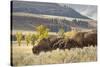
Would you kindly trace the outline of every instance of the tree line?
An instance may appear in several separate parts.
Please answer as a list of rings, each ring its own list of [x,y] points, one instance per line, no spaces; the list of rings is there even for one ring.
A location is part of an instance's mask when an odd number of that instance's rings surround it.
[[[37,45],[39,41],[43,39],[44,38],[48,38],[49,36],[48,31],[49,33],[49,28],[47,28],[47,27],[43,25],[40,25],[35,28],[36,32],[36,34],[32,33],[34,34],[29,33],[25,34],[24,40],[25,40],[27,47],[29,44],[36,45]],[[21,46],[21,43],[23,39],[23,35],[22,32],[16,32],[16,39],[19,46]],[[64,37],[64,32],[65,32],[63,28],[60,28],[58,32],[58,36],[60,37]]]

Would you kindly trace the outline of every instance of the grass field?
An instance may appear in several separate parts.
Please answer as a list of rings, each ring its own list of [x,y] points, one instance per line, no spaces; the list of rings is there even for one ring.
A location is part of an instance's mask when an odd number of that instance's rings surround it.
[[[32,47],[34,46],[29,45],[31,46],[25,46],[27,45],[23,42],[24,43],[20,46],[17,46],[19,45],[15,42],[13,42],[12,47],[13,50],[11,51],[13,52],[12,56],[13,60],[12,59],[13,63],[14,66],[23,65],[21,66],[26,65],[30,65],[45,64],[54,64],[58,63],[56,64],[60,63],[58,64],[63,63],[71,63],[75,62],[73,63],[80,62],[87,62],[96,61],[97,59],[97,47],[91,47],[93,46],[87,47],[82,48],[84,49],[78,48],[73,48],[70,50],[67,49],[63,50],[57,49],[50,52],[49,51],[47,52],[42,52],[38,55],[33,54],[32,51]]]

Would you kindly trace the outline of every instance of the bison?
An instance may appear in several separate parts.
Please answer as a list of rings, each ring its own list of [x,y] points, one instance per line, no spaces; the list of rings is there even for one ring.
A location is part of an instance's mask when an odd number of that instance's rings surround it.
[[[50,38],[45,38],[41,40],[40,41],[38,44],[39,45],[33,46],[32,50],[34,54],[38,54],[42,51],[46,51],[44,52],[54,50],[58,48],[61,49],[66,49],[77,48],[81,48],[89,46],[96,46],[97,44],[97,33],[95,32],[79,32],[72,38],[67,38],[69,39],[61,38],[54,37]]]
[[[93,32],[91,32],[84,35],[84,41],[83,42],[84,46],[92,46],[90,45],[95,46],[97,45],[97,33]]]
[[[46,51],[45,52],[49,50],[51,50],[50,43],[50,41],[49,40],[44,38],[45,39],[39,40],[41,41],[37,44],[39,45],[33,46],[32,51],[33,53],[38,54],[42,51]]]
[[[90,32],[79,32],[72,38],[77,41],[80,47],[82,47],[93,46],[97,45],[97,33],[92,31]]]

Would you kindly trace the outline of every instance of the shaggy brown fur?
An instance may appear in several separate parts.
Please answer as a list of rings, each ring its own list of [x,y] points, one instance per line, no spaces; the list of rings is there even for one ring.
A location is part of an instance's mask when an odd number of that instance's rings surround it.
[[[80,47],[79,43],[73,39],[68,39],[68,40],[65,44],[64,48],[68,49],[78,47],[76,48]]]
[[[45,39],[43,39],[39,42],[38,46],[33,46],[32,51],[34,52],[32,53],[39,54],[40,51],[45,51],[45,52],[49,50],[51,50],[50,43],[50,41],[49,40],[44,38]]]
[[[84,43],[83,41],[84,46],[92,46],[90,45],[95,46],[97,45],[97,33],[93,32],[85,34],[84,39]]]
[[[89,46],[96,46],[97,44],[97,33],[93,32],[78,32],[74,37],[70,39],[59,38],[55,37],[57,38],[54,37],[45,39],[45,38],[40,41],[38,45],[33,47],[32,49],[33,53],[38,54],[40,53],[38,52],[45,51],[45,52],[48,51],[53,50],[59,48],[60,49],[64,49],[77,48],[81,48]]]

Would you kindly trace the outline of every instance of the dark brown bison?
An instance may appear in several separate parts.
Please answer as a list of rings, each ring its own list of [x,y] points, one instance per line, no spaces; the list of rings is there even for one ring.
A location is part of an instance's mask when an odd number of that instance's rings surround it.
[[[74,36],[76,37],[73,37],[74,40],[78,42],[80,48],[81,47],[93,46],[97,45],[97,33],[92,31],[90,32],[79,32]]]
[[[67,39],[67,41],[65,41],[64,49],[65,48],[66,49],[75,48],[75,47],[79,48],[80,46],[78,42],[76,40],[72,39]]]
[[[52,39],[55,41],[53,41],[49,39],[42,39],[37,46],[33,46],[32,51],[34,54],[38,54],[42,51],[46,51],[44,52],[54,50],[58,48],[61,49],[68,49],[72,48],[77,47],[79,46],[77,42],[78,41],[76,41],[72,39],[67,39],[61,38]]]
[[[38,54],[41,52],[39,51],[45,51],[45,52],[49,50],[51,50],[50,43],[50,41],[49,40],[44,38],[45,39],[40,40],[40,41],[37,46],[33,46],[32,51],[33,53]]]
[[[77,32],[73,38],[71,39],[77,43],[78,44],[74,47],[83,48],[84,47],[83,43],[84,39],[84,35],[88,32]]]
[[[64,44],[62,42],[64,41],[63,38],[55,38],[57,39],[52,39],[54,40],[50,41],[51,43],[50,47],[53,49],[57,49],[61,44]]]
[[[85,46],[92,46],[90,45],[95,46],[97,45],[97,33],[93,32],[89,32],[91,33],[88,32],[87,34],[84,35],[84,39],[83,44]]]
[[[46,51],[44,52],[48,51],[58,49],[56,48],[62,49],[66,49],[77,48],[81,48],[89,46],[96,46],[97,44],[97,33],[95,32],[79,32],[72,38],[67,38],[69,39],[61,38],[54,37],[50,38],[45,39],[47,38],[45,38],[41,40],[40,41],[37,46],[33,46],[32,51],[34,52],[32,53],[38,54],[42,51]]]
[[[76,47],[79,47],[79,44],[77,43],[78,42],[72,39],[63,39],[65,38],[61,39],[63,38],[60,39],[56,42],[53,44],[51,45],[53,45],[52,48],[55,49],[59,48],[60,49],[68,49]]]

